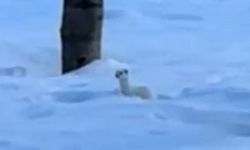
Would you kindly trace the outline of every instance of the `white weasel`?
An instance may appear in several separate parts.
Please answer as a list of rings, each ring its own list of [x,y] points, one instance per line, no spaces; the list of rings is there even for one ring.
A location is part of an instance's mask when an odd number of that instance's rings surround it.
[[[149,88],[145,86],[138,86],[130,85],[129,78],[129,74],[127,69],[120,69],[122,70],[117,70],[115,74],[115,77],[119,80],[120,88],[121,93],[126,96],[135,96],[139,97],[143,99],[152,99],[152,94]]]

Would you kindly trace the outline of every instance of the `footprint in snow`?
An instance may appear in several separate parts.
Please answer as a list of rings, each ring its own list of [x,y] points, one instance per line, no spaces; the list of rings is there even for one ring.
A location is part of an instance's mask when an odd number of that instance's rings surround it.
[[[174,98],[170,96],[165,94],[158,94],[156,98],[158,99],[156,100],[172,100]]]
[[[27,75],[27,71],[26,68],[25,68],[21,66],[14,66],[12,67],[0,68],[0,76],[4,76],[15,77],[23,77]]]
[[[39,150],[38,148],[27,146],[18,144],[7,140],[0,140],[0,149],[3,150],[1,149],[6,150]]]
[[[212,96],[218,98],[223,98],[223,99],[232,101],[239,102],[239,100],[243,100],[243,101],[247,102],[249,101],[246,101],[250,99],[250,92],[248,89],[231,87],[215,87],[209,88],[209,87],[207,88],[196,89],[192,88],[184,88],[181,93],[180,96],[182,98],[192,98],[208,96]]]
[[[106,20],[115,20],[122,19],[122,18],[126,17],[127,14],[122,10],[116,9],[107,9],[104,16]]]
[[[238,124],[240,123],[236,124],[225,126],[225,130],[226,129],[228,133],[235,135],[233,136],[246,137],[250,137],[250,124]]]
[[[3,140],[0,140],[0,148],[7,148],[11,146],[13,144],[9,141]]]
[[[30,104],[28,107],[27,106],[23,112],[23,114],[27,117],[32,120],[36,119],[40,119],[47,118],[53,115],[54,113],[54,109],[51,107],[47,105],[43,104]]]
[[[87,83],[80,83],[76,84],[72,84],[68,86],[71,88],[82,88],[87,86],[89,84]]]
[[[72,90],[62,91],[64,90],[60,91],[56,91],[52,93],[52,96],[55,101],[63,103],[79,103],[92,100],[95,99],[101,98],[113,95],[113,93],[109,91],[97,92],[90,91]]]

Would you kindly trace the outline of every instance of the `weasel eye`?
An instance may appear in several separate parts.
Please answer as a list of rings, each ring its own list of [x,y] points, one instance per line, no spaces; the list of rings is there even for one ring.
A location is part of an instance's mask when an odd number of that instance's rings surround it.
[[[119,76],[116,72],[115,77],[118,78],[119,78]]]
[[[117,71],[115,75],[117,79],[118,78],[122,75],[122,74],[123,73],[119,71],[118,72]]]
[[[126,68],[124,71],[125,74],[128,74],[128,70]]]

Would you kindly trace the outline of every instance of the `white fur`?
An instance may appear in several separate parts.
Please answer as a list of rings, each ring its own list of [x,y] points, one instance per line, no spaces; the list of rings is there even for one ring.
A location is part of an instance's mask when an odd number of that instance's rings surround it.
[[[116,77],[119,81],[120,89],[121,93],[126,96],[134,96],[139,97],[143,99],[152,99],[152,94],[149,88],[145,86],[135,86],[130,84],[129,80],[128,71],[125,69],[121,70],[117,70],[116,73]]]

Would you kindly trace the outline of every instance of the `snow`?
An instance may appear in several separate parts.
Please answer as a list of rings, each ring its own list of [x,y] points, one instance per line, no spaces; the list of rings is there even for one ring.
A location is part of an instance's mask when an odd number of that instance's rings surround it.
[[[235,150],[248,150],[250,146],[250,97],[249,76],[250,20],[248,19],[250,10],[250,1],[244,0],[142,0],[127,1],[105,0],[105,15],[103,45],[103,59],[95,62],[87,67],[63,76],[59,75],[60,69],[60,46],[59,31],[61,15],[62,1],[56,0],[52,1],[48,0],[39,1],[31,0],[2,0],[0,4],[0,18],[1,22],[0,39],[0,149],[9,150],[107,150],[111,149],[128,150]],[[125,97],[117,93],[118,84],[114,76],[115,69],[128,68],[132,82],[149,86],[156,98],[149,101],[144,101],[138,98]]]

